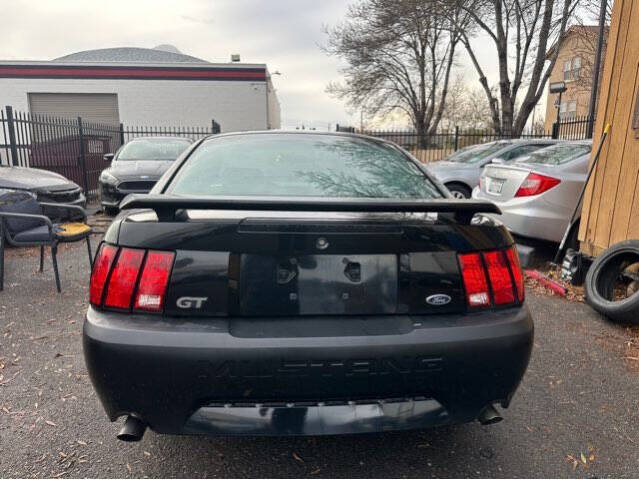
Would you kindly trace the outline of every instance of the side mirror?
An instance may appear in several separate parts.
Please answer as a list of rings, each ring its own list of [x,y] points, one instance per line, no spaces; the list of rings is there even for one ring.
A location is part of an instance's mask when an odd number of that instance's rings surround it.
[[[112,153],[108,153],[103,155],[103,158],[105,162],[111,162],[113,160],[114,156],[114,154]]]

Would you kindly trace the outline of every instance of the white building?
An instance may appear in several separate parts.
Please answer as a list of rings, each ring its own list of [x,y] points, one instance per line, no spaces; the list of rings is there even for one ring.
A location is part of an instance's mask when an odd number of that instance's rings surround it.
[[[153,49],[135,48],[111,48],[79,52],[49,61],[0,61],[0,109],[9,104],[16,111],[44,114],[74,118],[80,116],[86,121],[113,124],[123,123],[128,126],[210,126],[213,119],[220,124],[222,132],[280,128],[280,107],[266,64],[211,63],[181,53],[168,44]]]

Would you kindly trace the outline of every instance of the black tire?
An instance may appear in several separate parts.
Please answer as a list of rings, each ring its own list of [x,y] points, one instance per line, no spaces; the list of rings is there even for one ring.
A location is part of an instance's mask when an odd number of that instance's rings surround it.
[[[112,216],[116,216],[119,212],[119,209],[115,207],[104,207],[104,211],[106,215]]]
[[[471,197],[471,189],[465,185],[460,183],[454,182],[450,182],[445,185],[455,197],[458,193],[458,195],[463,195],[463,197],[467,199]]]
[[[639,290],[625,298],[617,301],[613,301],[614,285],[618,277],[627,265],[639,262],[639,240],[629,240],[614,245],[605,250],[591,265],[586,276],[585,289],[587,302],[592,308],[616,322],[627,324],[639,324]]]

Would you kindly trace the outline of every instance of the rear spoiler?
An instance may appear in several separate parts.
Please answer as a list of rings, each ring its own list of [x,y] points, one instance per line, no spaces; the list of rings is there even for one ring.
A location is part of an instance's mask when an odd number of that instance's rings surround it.
[[[154,210],[160,221],[170,221],[175,219],[176,211],[184,209],[282,211],[327,212],[416,212],[453,213],[457,221],[468,224],[476,213],[501,213],[500,209],[493,203],[481,201],[446,199],[422,200],[418,199],[402,200],[371,199],[365,198],[346,198],[342,199],[314,197],[255,197],[235,196],[195,197],[149,194],[129,194],[120,204],[121,210],[141,208]]]

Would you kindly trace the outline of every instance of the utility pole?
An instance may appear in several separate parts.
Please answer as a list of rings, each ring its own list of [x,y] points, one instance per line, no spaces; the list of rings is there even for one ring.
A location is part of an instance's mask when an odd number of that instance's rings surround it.
[[[593,68],[593,74],[590,99],[589,108],[589,119],[587,131],[587,138],[592,138],[593,135],[594,121],[598,92],[599,80],[599,76],[601,65],[601,58],[602,54],[605,28],[605,20],[607,5],[607,0],[601,0],[597,46]]]

